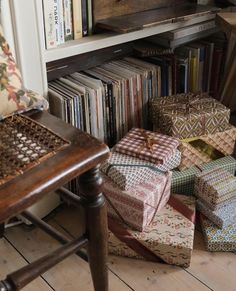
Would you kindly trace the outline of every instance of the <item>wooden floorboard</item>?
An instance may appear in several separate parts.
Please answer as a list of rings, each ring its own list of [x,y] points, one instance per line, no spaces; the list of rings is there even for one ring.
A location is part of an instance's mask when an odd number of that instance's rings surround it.
[[[202,234],[196,230],[194,249],[190,267],[186,269],[170,265],[114,256],[109,256],[109,267],[110,291],[128,291],[132,290],[139,291],[205,291],[209,290],[220,291],[236,291],[236,256],[232,253],[210,253],[205,250]],[[1,254],[0,265],[0,277],[3,278],[6,273],[34,260],[58,247],[58,243],[40,230],[36,228],[29,230],[21,225],[7,230],[5,236],[7,238],[0,241],[0,254],[8,253],[8,260],[4,260]],[[91,280],[88,264],[76,255],[73,255],[44,274],[38,279],[31,283],[37,285],[30,285],[23,290],[32,291],[39,290],[72,291],[76,290],[88,291],[93,290]],[[60,211],[56,212],[54,216],[50,218],[50,223],[73,236],[78,235],[81,231],[79,224],[82,218],[80,214],[73,208],[65,208]]]

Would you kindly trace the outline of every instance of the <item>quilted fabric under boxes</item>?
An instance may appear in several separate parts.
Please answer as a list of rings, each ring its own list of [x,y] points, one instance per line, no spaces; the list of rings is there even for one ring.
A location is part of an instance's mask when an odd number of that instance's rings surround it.
[[[132,230],[123,224],[118,224],[111,219],[109,219],[109,230],[108,247],[109,253],[121,256],[154,261],[163,261],[169,264],[177,265],[187,267],[190,265],[191,256],[193,248],[195,209],[195,198],[181,195],[172,195],[168,203],[160,212],[156,214],[154,219],[150,225],[146,227],[144,231],[140,232]]]
[[[199,199],[197,201],[197,209],[203,214],[211,221],[217,226],[222,229],[233,223],[236,223],[236,201],[227,204],[223,206],[217,210],[213,211],[207,206],[204,203],[204,202]]]
[[[235,174],[236,166],[236,160],[231,156],[227,156],[217,160],[204,164],[199,167],[195,167],[195,166],[183,171],[173,170],[172,173],[172,177],[171,192],[173,193],[177,193],[187,195],[193,195],[194,193],[194,180],[196,173],[200,173],[200,169],[205,170],[210,170],[214,168],[221,168],[226,170],[232,174],[234,175]]]
[[[159,128],[162,133],[182,139],[208,134],[212,134],[219,131],[224,131],[228,128],[229,124],[230,110],[222,104],[205,94],[203,95],[195,95],[191,94],[182,94],[178,95],[174,98],[171,96],[157,98],[152,101],[152,113],[153,121],[154,125],[157,118]],[[163,103],[157,99],[164,99]]]
[[[204,235],[206,246],[208,251],[226,251],[235,252],[236,250],[236,223],[232,224],[227,227],[223,229],[220,229],[216,226],[212,222],[202,215],[200,215],[200,221],[201,225]]]
[[[157,173],[151,180],[148,180],[139,185],[133,187],[132,190],[126,191],[122,191],[108,176],[102,175],[104,180],[103,193],[107,201],[108,215],[115,218],[119,221],[125,222],[126,224],[139,231],[143,231],[148,224],[152,221],[156,213],[160,211],[166,204],[169,199],[170,195],[171,178],[172,174],[171,172],[168,172],[164,174]]]
[[[122,190],[128,190],[133,187],[146,181],[151,179],[159,172],[167,172],[167,171],[177,167],[179,165],[181,158],[181,154],[177,149],[174,154],[170,156],[170,158],[163,164],[159,165],[133,157],[115,152],[112,152],[111,156],[101,167],[101,171],[111,178]]]
[[[145,160],[149,161],[156,164],[162,164],[166,162],[173,154],[176,150],[179,144],[178,139],[168,136],[161,134],[156,133],[146,130],[138,128],[133,128],[115,145],[114,150],[120,153],[132,156]]]
[[[196,196],[197,196],[212,210],[218,209],[224,205],[231,202],[236,200],[236,178],[232,174],[225,170],[220,168],[216,168],[206,171],[201,172],[203,173],[198,173],[195,178],[194,192]]]
[[[179,149],[182,155],[181,158],[181,162],[178,168],[182,170],[189,168],[192,166],[196,165],[198,166],[202,164],[219,158],[228,155],[233,154],[236,137],[236,129],[234,126],[230,126],[226,131],[220,132],[214,134],[208,135],[204,135],[196,138],[192,138],[184,140],[182,140]]]

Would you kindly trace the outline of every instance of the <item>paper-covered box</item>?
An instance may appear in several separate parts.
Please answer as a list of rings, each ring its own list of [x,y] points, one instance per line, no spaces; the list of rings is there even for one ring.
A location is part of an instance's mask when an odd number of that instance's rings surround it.
[[[162,164],[166,162],[173,154],[176,150],[179,144],[178,139],[168,136],[162,134],[156,133],[143,129],[137,128],[133,128],[114,146],[114,151],[124,154],[132,156],[145,160],[149,161],[156,164]]]
[[[115,152],[113,152],[110,158],[106,162],[101,165],[101,171],[108,176],[123,190],[128,190],[135,186],[144,182],[151,179],[158,173],[165,172],[177,167],[179,165],[181,158],[181,154],[177,149],[164,164],[156,164],[133,157]]]
[[[227,227],[223,229],[220,229],[204,216],[200,214],[200,221],[204,236],[206,245],[208,251],[226,251],[235,252],[236,250],[236,223],[232,224]]]
[[[169,264],[177,265],[187,267],[190,265],[191,256],[193,248],[195,209],[195,201],[194,197],[190,197],[178,195],[172,195],[168,203],[160,212],[156,214],[154,219],[150,225],[142,232],[135,231],[129,228],[124,224],[117,223],[117,222],[109,218],[109,234],[108,245],[109,253],[122,256],[144,259],[155,261],[163,261]]]
[[[159,128],[162,133],[182,139],[199,136],[207,134],[212,134],[219,131],[224,131],[228,128],[229,124],[230,110],[222,104],[205,94],[195,95],[190,93],[177,95],[174,99],[173,96],[161,97],[157,98],[152,101],[152,112],[153,124],[158,118],[158,124]],[[163,103],[157,99],[164,99]]]
[[[136,230],[143,231],[147,225],[149,225],[153,219],[156,213],[158,213],[166,204],[169,199],[170,195],[171,178],[172,174],[170,171],[165,173],[158,173],[150,180],[148,180],[134,187],[128,191],[122,191],[110,178],[105,175],[102,175],[104,181],[103,186],[103,193],[107,201],[108,215],[115,218],[119,221],[121,221],[125,223]]]

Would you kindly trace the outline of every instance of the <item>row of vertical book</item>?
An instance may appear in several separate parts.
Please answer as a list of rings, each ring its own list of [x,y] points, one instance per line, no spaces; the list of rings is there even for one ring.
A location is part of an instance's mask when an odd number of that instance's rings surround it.
[[[42,0],[42,6],[44,18],[45,45],[47,49],[54,48],[70,40],[75,40],[92,34],[92,0]]]
[[[221,76],[225,51],[225,42],[218,40],[215,36],[211,38],[189,44],[175,49],[173,53],[156,56],[149,56],[141,57],[139,47],[134,50],[136,56],[131,56],[109,62],[99,66],[83,71],[74,73],[49,82],[49,93],[50,109],[51,113],[61,118],[67,122],[91,134],[111,146],[119,140],[133,127],[149,128],[149,101],[156,96],[166,96],[178,93],[195,92],[209,92],[212,96],[216,98],[221,84]]]

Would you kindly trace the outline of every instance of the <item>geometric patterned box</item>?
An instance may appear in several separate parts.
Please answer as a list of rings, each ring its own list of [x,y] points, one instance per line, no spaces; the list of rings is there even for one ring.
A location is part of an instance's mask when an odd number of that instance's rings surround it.
[[[183,171],[179,171],[175,170],[172,171],[172,179],[171,192],[173,193],[177,193],[185,195],[194,195],[194,183],[195,175],[200,172],[200,168],[203,170],[210,170],[216,168],[221,168],[228,171],[229,172],[234,175],[235,174],[236,166],[236,160],[231,156],[227,156],[217,160],[201,165],[199,168],[195,167],[195,166]]]
[[[201,214],[200,215],[200,221],[204,235],[205,241],[206,246],[208,251],[226,251],[235,252],[236,250],[236,223],[232,224],[227,227],[223,229],[220,229],[216,226],[214,224]]]
[[[165,206],[169,199],[170,195],[171,178],[172,174],[171,172],[167,172],[164,174],[157,173],[151,180],[148,180],[134,187],[128,191],[122,191],[110,178],[105,175],[102,175],[104,183],[103,184],[103,193],[107,201],[107,205],[108,215],[114,218],[119,221],[121,221],[133,228],[139,231],[143,231],[152,221],[156,213],[157,213]]]
[[[177,100],[172,103],[162,103],[159,107],[154,99],[152,106],[153,107],[152,112],[153,121],[159,118],[159,126],[161,133],[182,139],[208,134],[212,134],[219,131],[225,131],[229,126],[229,122],[230,110],[222,104],[209,96],[203,95],[194,95],[190,93],[183,96],[181,96],[182,101]],[[156,98],[159,99],[169,99],[169,95],[168,97]]]
[[[218,227],[221,229],[224,228],[233,223],[236,223],[236,201],[227,204],[217,210],[213,211],[208,208],[202,201],[198,199],[197,202],[197,210],[203,214]]]
[[[220,208],[224,205],[231,202],[236,201],[236,177],[231,174],[227,171],[223,169],[219,168],[215,168],[210,170],[199,173],[195,176],[194,192],[196,196],[200,198],[211,210],[215,210]]]
[[[170,157],[163,165],[159,165],[133,157],[115,152],[113,152],[109,159],[104,163],[100,167],[101,171],[108,176],[119,186],[121,190],[128,190],[133,187],[146,181],[151,179],[159,172],[163,173],[175,168],[179,165],[181,158],[181,154],[177,149],[174,154],[170,156]]]
[[[145,228],[143,232],[134,231],[123,224],[115,222],[110,218],[108,222],[109,228],[108,249],[110,254],[140,259],[144,259],[152,261],[161,261],[169,264],[182,266],[183,267],[189,267],[193,248],[195,212],[195,198],[193,197],[180,195],[171,195],[167,205],[158,213],[155,216],[151,224]]]

